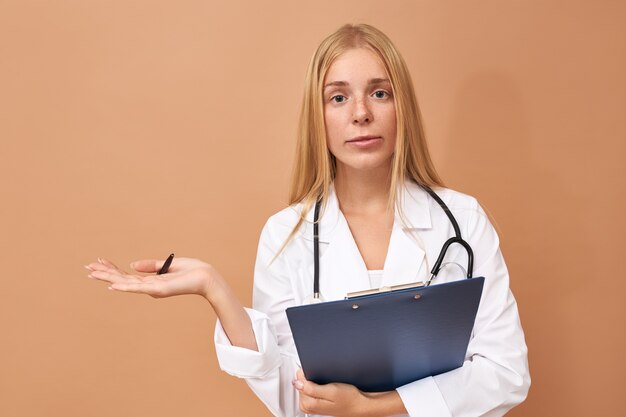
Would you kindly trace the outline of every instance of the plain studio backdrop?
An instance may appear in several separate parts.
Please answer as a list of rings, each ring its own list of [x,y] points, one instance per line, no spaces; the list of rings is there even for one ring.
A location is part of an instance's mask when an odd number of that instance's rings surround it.
[[[476,196],[495,219],[528,343],[532,383],[527,401],[509,414],[513,416],[624,416],[625,339],[624,266],[625,199],[626,9],[623,1],[375,1],[259,2],[255,1],[69,0],[56,1],[2,0],[0,4],[0,141],[2,297],[0,303],[0,416],[153,416],[270,416],[244,383],[218,370],[212,339],[216,316],[205,301],[193,296],[164,299],[107,291],[105,283],[89,280],[83,265],[102,255],[124,266],[139,258],[165,258],[170,252],[211,262],[222,272],[246,305],[250,305],[253,267],[260,230],[268,217],[286,205],[305,70],[314,49],[323,38],[344,23],[370,23],[388,34],[403,54],[412,73],[433,158],[447,186]]]

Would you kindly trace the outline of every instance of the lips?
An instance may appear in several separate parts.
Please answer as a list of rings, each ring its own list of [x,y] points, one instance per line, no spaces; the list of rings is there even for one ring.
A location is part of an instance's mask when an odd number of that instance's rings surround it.
[[[351,139],[346,142],[346,145],[353,149],[366,150],[373,150],[378,149],[383,142],[382,136],[366,135],[368,136],[359,136]]]
[[[370,141],[375,139],[379,139],[382,137],[378,136],[369,135],[365,136],[359,136],[351,139],[346,142],[351,143],[365,142]]]

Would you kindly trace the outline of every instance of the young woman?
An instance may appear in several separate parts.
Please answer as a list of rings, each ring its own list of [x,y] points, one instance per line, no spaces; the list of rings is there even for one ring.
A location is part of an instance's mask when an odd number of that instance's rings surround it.
[[[289,207],[270,217],[261,234],[254,276],[253,309],[244,308],[219,273],[210,265],[197,259],[175,258],[167,275],[128,275],[104,259],[88,265],[91,277],[109,282],[114,290],[148,294],[156,298],[182,294],[201,294],[211,303],[219,319],[215,331],[216,350],[221,369],[243,379],[276,416],[328,415],[333,416],[500,416],[525,398],[530,384],[525,341],[496,232],[474,198],[445,188],[434,168],[427,149],[411,79],[403,60],[387,36],[369,25],[346,25],[325,39],[314,54],[307,73]],[[286,308],[312,301],[314,260],[313,243],[314,205],[321,201],[319,224],[320,297],[327,301],[342,299],[348,292],[426,280],[443,244],[455,232],[445,213],[424,187],[432,187],[458,220],[461,232],[474,251],[474,276],[485,276],[485,285],[464,365],[456,370],[415,381],[390,392],[365,393],[350,385],[335,383],[320,386],[304,378],[285,312]],[[455,244],[446,253],[446,264],[434,283],[461,279],[468,254]],[[154,274],[163,264],[163,260],[141,260],[131,264],[135,271]]]

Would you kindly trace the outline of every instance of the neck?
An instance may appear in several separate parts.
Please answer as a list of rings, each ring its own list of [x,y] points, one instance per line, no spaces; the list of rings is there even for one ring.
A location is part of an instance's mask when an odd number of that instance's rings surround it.
[[[386,165],[378,169],[360,170],[356,170],[338,163],[334,184],[335,190],[341,209],[344,213],[358,213],[362,214],[371,213],[377,213],[388,210],[389,191],[391,182],[390,166]]]

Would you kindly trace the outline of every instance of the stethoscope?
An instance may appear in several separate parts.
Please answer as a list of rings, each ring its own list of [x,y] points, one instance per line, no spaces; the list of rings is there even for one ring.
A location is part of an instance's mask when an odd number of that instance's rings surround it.
[[[467,279],[472,279],[473,263],[473,252],[471,246],[462,238],[459,226],[455,218],[447,206],[435,192],[429,187],[425,185],[420,185],[439,205],[446,214],[453,226],[455,232],[455,236],[450,238],[444,243],[437,259],[432,269],[430,279],[423,285],[429,286],[432,280],[436,278],[442,267],[443,261],[449,246],[455,243],[459,244],[464,247],[468,254]],[[319,279],[319,215],[321,204],[321,198],[315,203],[313,228],[314,242],[314,277],[313,300],[310,302],[320,302]]]

